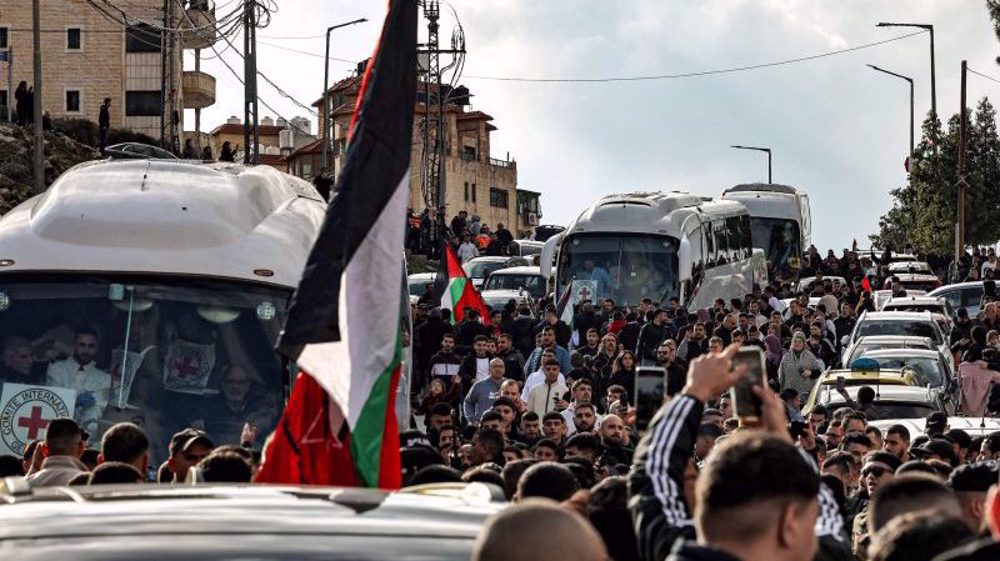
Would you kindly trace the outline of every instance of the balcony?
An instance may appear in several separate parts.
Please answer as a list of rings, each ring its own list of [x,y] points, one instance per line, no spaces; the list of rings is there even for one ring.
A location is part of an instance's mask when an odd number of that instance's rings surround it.
[[[214,76],[208,74],[200,71],[184,71],[182,78],[182,90],[184,105],[185,109],[201,109],[213,105],[216,98],[216,81]]]
[[[489,160],[489,164],[492,166],[504,168],[508,168],[512,169],[516,168],[516,162],[512,160],[502,160],[490,157]]]
[[[200,2],[193,1],[181,21],[181,38],[185,48],[195,49],[210,48],[217,40],[216,21],[214,9],[214,5],[206,0]]]

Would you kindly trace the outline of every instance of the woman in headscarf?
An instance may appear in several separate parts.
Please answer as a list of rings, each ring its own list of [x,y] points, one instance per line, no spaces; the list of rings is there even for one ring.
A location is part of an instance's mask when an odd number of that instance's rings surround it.
[[[764,340],[765,350],[765,359],[767,374],[769,380],[777,380],[783,356],[783,351],[780,339],[777,335],[772,333],[766,336]]]
[[[778,381],[781,389],[792,388],[798,390],[801,395],[805,396],[809,395],[815,380],[820,374],[824,366],[806,347],[806,335],[800,331],[796,331],[793,335],[790,348],[784,355],[780,363]]]

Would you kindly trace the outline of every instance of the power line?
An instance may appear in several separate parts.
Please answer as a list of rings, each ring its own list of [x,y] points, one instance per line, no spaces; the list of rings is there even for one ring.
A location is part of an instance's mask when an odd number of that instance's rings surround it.
[[[725,74],[774,67],[819,59],[869,48],[909,38],[927,32],[922,30],[916,32],[887,39],[838,50],[812,55],[764,63],[729,68],[671,74],[592,78],[538,78],[516,77],[484,76],[469,75],[468,78],[473,79],[507,82],[554,83],[599,83],[649,81],[697,77]]]
[[[325,55],[296,49],[264,41],[258,41],[260,44],[282,50],[301,54],[319,58],[325,58]],[[330,57],[330,60],[342,62],[351,64],[355,64],[357,61],[342,58]]]
[[[984,74],[972,69],[973,68],[966,67],[967,72],[974,74],[983,78],[991,81],[1000,84],[1000,79]]]

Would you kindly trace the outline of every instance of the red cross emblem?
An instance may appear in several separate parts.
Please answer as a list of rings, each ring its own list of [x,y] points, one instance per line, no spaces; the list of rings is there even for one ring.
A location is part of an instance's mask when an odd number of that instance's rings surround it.
[[[51,419],[46,419],[42,417],[42,407],[38,406],[32,406],[30,416],[26,417],[20,417],[17,422],[19,427],[28,428],[28,432],[27,439],[34,440],[38,438],[39,430],[46,429]]]
[[[581,301],[584,300],[589,300],[591,295],[591,291],[589,290],[587,286],[583,286],[578,292]]]
[[[200,366],[199,361],[189,355],[184,355],[173,361],[172,366],[178,377],[182,378],[186,378],[197,374]]]

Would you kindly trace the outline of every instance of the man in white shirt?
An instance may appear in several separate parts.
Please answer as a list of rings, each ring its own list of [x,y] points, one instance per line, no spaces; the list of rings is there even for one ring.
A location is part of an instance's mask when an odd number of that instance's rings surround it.
[[[97,333],[84,328],[76,333],[74,341],[74,352],[71,357],[53,363],[48,367],[46,379],[47,385],[72,389],[77,391],[74,418],[84,430],[92,434],[97,434],[97,422],[102,416],[108,401],[111,387],[111,375],[96,366],[95,359],[99,346]]]
[[[457,255],[462,263],[464,263],[475,257],[479,257],[479,251],[475,244],[471,242],[470,237],[467,233],[462,236],[462,242],[457,251]]]
[[[527,402],[529,394],[532,388],[544,382],[545,378],[544,365],[548,360],[557,360],[554,350],[546,349],[541,355],[539,370],[533,372],[527,376],[521,393],[521,397],[523,401]],[[558,382],[565,385],[565,376],[560,372],[558,378]]]
[[[568,430],[567,436],[572,436],[576,431],[576,427],[574,422],[576,405],[582,403],[592,403],[592,397],[593,393],[591,381],[585,378],[574,381],[572,388],[572,401],[561,413],[566,421]]]
[[[557,401],[561,402],[563,396],[569,391],[564,383],[557,381],[560,375],[559,364],[554,358],[543,363],[543,369],[545,377],[543,383],[536,385],[530,392],[527,401],[529,410],[533,411],[542,418],[546,413],[556,410]]]

